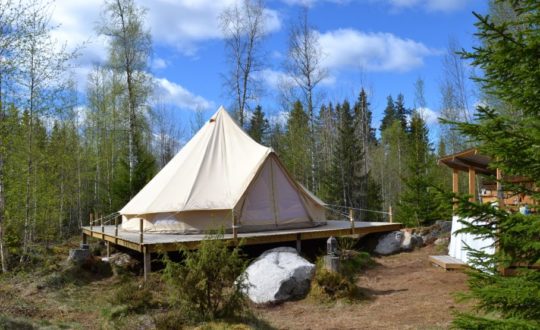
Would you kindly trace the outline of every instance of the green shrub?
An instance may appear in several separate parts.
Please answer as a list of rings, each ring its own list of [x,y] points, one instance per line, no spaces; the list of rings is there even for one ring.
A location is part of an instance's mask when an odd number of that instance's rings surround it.
[[[318,258],[316,272],[314,279],[314,287],[312,291],[314,295],[318,295],[327,298],[338,299],[343,298],[351,300],[355,300],[362,297],[361,290],[357,287],[356,282],[357,275],[361,270],[371,266],[373,262],[368,253],[349,250],[342,252],[340,258],[340,265],[339,272],[332,272],[326,269],[324,263],[324,258]]]
[[[108,300],[112,307],[110,310],[105,310],[104,314],[110,318],[115,318],[135,313],[138,314],[143,313],[153,306],[153,292],[147,287],[149,286],[140,285],[126,277],[125,282],[116,288],[112,295]]]
[[[164,257],[166,266],[163,273],[163,277],[171,294],[170,301],[172,305],[178,307],[190,321],[195,322],[227,318],[232,318],[243,315],[248,308],[242,292],[243,286],[242,282],[239,278],[246,267],[246,263],[241,256],[240,250],[238,246],[231,250],[227,246],[222,234],[216,234],[205,237],[196,251],[180,250],[184,261],[177,264]]]

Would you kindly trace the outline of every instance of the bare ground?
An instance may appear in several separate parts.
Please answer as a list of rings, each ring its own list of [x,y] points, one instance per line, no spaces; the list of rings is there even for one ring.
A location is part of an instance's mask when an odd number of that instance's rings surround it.
[[[311,297],[300,301],[290,302],[272,307],[255,308],[255,314],[267,328],[290,329],[444,329],[449,327],[454,311],[464,310],[469,307],[455,302],[453,293],[466,290],[466,275],[460,272],[448,272],[430,265],[427,258],[433,254],[442,254],[429,246],[413,252],[375,258],[377,265],[363,273],[358,280],[358,286],[362,288],[367,299],[355,303],[339,302],[323,303]],[[108,298],[123,280],[116,278],[95,279],[85,285],[68,285],[59,290],[41,290],[37,288],[40,276],[29,274],[23,276],[17,276],[0,281],[0,320],[2,315],[27,320],[38,326],[78,329],[112,328],[129,329],[135,328],[152,329],[151,315],[137,315],[127,318],[120,324],[113,325],[104,316],[102,310],[109,308]],[[208,324],[200,329],[248,329],[249,326],[237,324]],[[159,274],[152,275],[153,288],[161,292]],[[141,278],[133,278],[135,282]]]
[[[451,272],[432,266],[428,261],[428,255],[440,254],[434,247],[429,246],[409,253],[402,253],[392,256],[375,258],[378,265],[362,274],[358,280],[358,286],[362,287],[367,297],[365,301],[350,304],[342,302],[331,304],[322,304],[310,299],[294,302],[289,302],[278,306],[259,309],[260,316],[279,329],[444,329],[449,327],[455,311],[465,310],[468,306],[455,302],[454,293],[467,290],[466,275],[460,272]]]

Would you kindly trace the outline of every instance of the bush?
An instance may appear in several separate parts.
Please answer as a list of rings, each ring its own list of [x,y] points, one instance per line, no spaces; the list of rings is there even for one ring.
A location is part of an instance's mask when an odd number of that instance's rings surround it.
[[[222,234],[215,234],[206,237],[201,243],[197,251],[189,251],[184,249],[180,250],[184,260],[181,264],[173,262],[165,257],[165,266],[163,277],[171,294],[170,301],[172,305],[177,307],[183,312],[187,319],[193,322],[232,318],[244,315],[248,308],[242,292],[243,286],[242,282],[239,278],[243,274],[246,264],[242,257],[238,246],[231,250],[227,246]]]
[[[342,253],[340,257],[340,267],[339,272],[333,272],[329,271],[325,268],[324,261],[322,257],[317,260],[317,264],[316,273],[314,279],[314,289],[312,290],[315,295],[321,295],[327,298],[338,299],[345,298],[351,300],[355,300],[361,298],[362,294],[360,290],[356,285],[356,277],[361,270],[371,266],[373,262],[368,253],[347,250]]]

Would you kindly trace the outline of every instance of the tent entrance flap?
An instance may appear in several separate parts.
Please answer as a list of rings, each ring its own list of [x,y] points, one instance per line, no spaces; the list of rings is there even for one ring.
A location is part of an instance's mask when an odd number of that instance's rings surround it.
[[[276,227],[284,226],[288,226],[296,224],[301,225],[311,224],[312,222],[297,189],[292,184],[287,175],[277,163],[273,157],[268,157],[264,163],[261,171],[254,181],[249,187],[241,207],[240,223],[244,226],[267,226],[272,224]]]

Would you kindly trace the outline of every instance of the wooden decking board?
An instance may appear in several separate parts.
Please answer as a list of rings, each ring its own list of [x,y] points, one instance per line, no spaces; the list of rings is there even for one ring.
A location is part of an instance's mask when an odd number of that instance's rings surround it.
[[[429,256],[429,261],[434,264],[441,267],[446,270],[451,270],[464,269],[468,267],[468,265],[460,260],[447,255],[441,255],[437,256]]]
[[[103,240],[141,252],[143,250],[143,246],[147,246],[149,252],[164,251],[171,251],[178,250],[179,246],[184,246],[187,248],[196,248],[199,243],[204,239],[205,235],[201,234],[176,234],[144,233],[143,244],[140,243],[140,236],[139,232],[129,232],[118,230],[118,236],[115,236],[115,226],[104,226],[102,231],[102,226],[92,227],[83,227],[83,234],[87,236]],[[243,240],[245,245],[261,244],[294,241],[298,238],[302,240],[311,239],[324,238],[332,236],[342,236],[351,234],[351,225],[349,221],[328,221],[326,225],[311,228],[293,229],[246,233],[238,233],[238,240]],[[364,234],[380,232],[387,232],[400,229],[402,225],[398,223],[370,222],[355,222],[354,234]],[[225,234],[223,238],[233,245],[236,244],[232,234]]]

